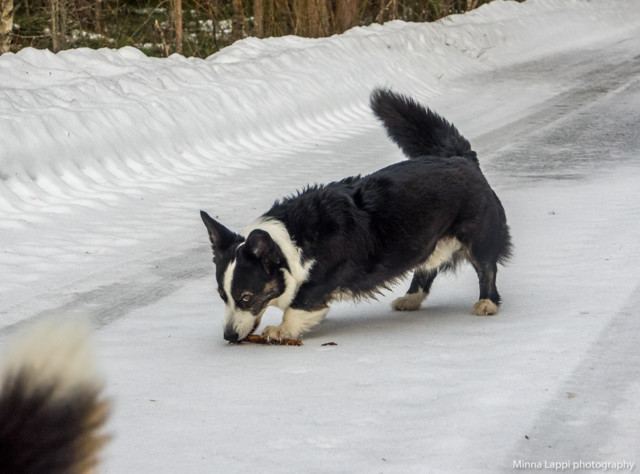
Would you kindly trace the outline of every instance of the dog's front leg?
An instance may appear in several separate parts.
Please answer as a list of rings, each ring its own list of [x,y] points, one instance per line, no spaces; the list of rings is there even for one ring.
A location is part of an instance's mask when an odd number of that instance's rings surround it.
[[[268,340],[297,339],[304,333],[322,321],[325,317],[328,311],[328,307],[313,311],[309,311],[288,307],[284,313],[282,323],[278,326],[267,326],[263,332],[263,336]]]

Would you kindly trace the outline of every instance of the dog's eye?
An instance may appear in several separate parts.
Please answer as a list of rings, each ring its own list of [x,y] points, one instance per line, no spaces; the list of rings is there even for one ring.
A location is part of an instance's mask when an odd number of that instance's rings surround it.
[[[250,302],[252,298],[252,294],[250,293],[243,293],[241,296],[241,301],[246,303]]]

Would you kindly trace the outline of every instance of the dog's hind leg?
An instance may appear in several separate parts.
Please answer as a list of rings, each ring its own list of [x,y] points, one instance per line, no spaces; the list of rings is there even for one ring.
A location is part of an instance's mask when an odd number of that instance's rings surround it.
[[[409,289],[405,295],[393,301],[392,305],[392,309],[398,311],[410,311],[419,309],[421,304],[428,295],[432,284],[437,274],[437,269],[431,269],[427,270],[416,270],[411,283]]]
[[[493,315],[497,314],[500,303],[500,296],[497,290],[496,283],[497,266],[496,262],[479,262],[474,259],[470,260],[475,269],[479,279],[480,294],[478,302],[472,307],[472,314],[480,316]]]

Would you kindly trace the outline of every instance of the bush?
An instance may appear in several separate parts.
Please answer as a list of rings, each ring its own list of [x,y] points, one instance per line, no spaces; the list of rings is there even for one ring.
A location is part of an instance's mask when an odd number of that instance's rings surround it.
[[[88,47],[92,48],[133,46],[152,56],[165,56],[177,51],[187,56],[206,57],[236,40],[248,36],[266,37],[292,34],[308,37],[328,36],[358,25],[362,26],[397,19],[422,22],[435,20],[450,14],[464,12],[491,0],[184,0],[165,0],[155,4],[144,0],[23,0],[14,6],[13,35],[9,50],[16,51],[24,47],[46,48],[56,51],[67,48]]]

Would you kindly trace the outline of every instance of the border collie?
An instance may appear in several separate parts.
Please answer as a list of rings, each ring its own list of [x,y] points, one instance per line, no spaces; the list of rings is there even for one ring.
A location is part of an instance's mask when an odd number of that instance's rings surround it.
[[[354,298],[372,297],[413,270],[413,278],[407,293],[391,303],[394,310],[417,310],[427,295],[438,272],[454,268],[462,260],[468,260],[477,272],[480,290],[479,301],[471,308],[474,315],[496,315],[501,299],[496,287],[497,264],[509,258],[511,245],[504,209],[482,173],[475,153],[468,142],[452,124],[412,99],[388,90],[377,89],[372,93],[370,101],[373,112],[383,123],[389,136],[409,159],[392,165],[366,176],[349,177],[329,184],[310,186],[295,195],[278,201],[240,235],[231,231],[202,211],[201,216],[208,231],[213,253],[219,295],[225,303],[224,339],[238,343],[256,330],[267,307],[275,305],[284,311],[282,324],[264,328],[263,336],[269,340],[296,339],[324,319],[331,301],[345,297]]]

